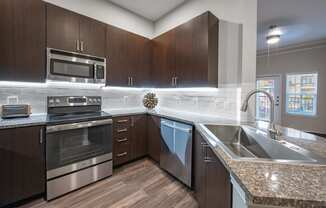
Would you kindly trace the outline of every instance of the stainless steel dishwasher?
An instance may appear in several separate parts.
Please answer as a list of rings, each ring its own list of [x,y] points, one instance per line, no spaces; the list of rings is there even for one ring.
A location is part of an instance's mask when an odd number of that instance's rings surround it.
[[[190,125],[177,122],[165,119],[161,119],[161,144],[160,163],[160,167],[168,172],[185,184],[191,188],[192,157],[192,126]]]

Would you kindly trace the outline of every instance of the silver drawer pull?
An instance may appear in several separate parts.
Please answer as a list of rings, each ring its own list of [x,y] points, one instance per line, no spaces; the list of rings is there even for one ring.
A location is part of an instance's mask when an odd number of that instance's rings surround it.
[[[126,138],[122,139],[116,141],[120,143],[123,142],[128,141],[128,139]]]
[[[126,132],[129,130],[126,128],[122,129],[116,131],[119,133]]]
[[[125,120],[118,120],[117,123],[126,123],[130,120],[127,119],[123,119]]]
[[[117,157],[122,157],[127,155],[127,152],[122,152],[124,153],[117,154]]]

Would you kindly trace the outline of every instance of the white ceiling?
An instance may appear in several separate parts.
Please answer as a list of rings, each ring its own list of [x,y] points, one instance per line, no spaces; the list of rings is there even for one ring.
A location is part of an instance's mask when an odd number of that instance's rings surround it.
[[[189,0],[107,0],[119,6],[139,15],[143,17],[152,21],[156,21],[185,2]]]
[[[292,45],[301,44],[307,42],[318,40],[326,38],[326,0],[258,0],[258,44],[257,46],[258,50],[267,49],[266,36],[269,26],[275,24],[281,27],[284,34],[281,37],[281,42],[274,47],[282,47]]]

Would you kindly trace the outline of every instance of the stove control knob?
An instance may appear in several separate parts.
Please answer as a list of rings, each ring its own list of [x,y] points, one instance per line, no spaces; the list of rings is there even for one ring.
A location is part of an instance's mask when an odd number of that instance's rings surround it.
[[[56,99],[55,101],[58,105],[60,103],[60,99]]]
[[[53,99],[49,99],[49,103],[52,104],[54,103],[54,100]]]
[[[101,101],[101,99],[97,99],[97,102],[100,103]]]

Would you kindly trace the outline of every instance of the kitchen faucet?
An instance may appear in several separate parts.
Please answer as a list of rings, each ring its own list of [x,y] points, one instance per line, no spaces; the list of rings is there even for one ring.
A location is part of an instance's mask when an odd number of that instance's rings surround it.
[[[261,90],[251,90],[247,95],[242,105],[240,110],[243,112],[246,112],[248,108],[248,104],[249,100],[254,94],[261,93],[265,94],[268,98],[269,99],[271,108],[270,109],[270,127],[268,130],[272,139],[277,139],[276,137],[281,135],[281,133],[276,127],[274,120],[274,108],[275,102],[273,97],[268,92]]]

